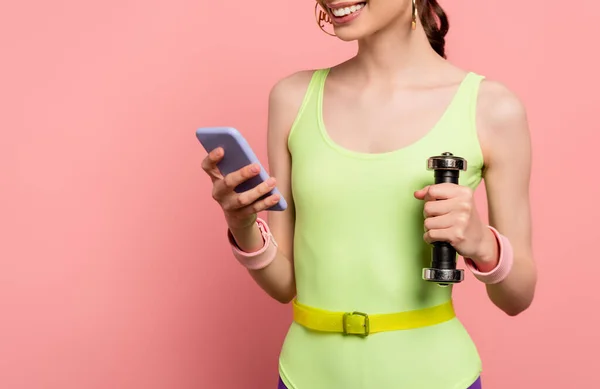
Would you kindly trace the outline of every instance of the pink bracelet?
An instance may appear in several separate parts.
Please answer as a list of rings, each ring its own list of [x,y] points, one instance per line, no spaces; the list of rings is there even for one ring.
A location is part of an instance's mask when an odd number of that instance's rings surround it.
[[[249,253],[242,251],[237,244],[230,230],[228,230],[228,239],[232,249],[234,257],[238,260],[239,263],[248,269],[253,270],[259,270],[264,268],[270,264],[275,259],[277,252],[277,245],[265,221],[259,218],[257,218],[256,222],[263,238],[264,244],[262,248],[255,252]]]
[[[479,272],[473,260],[469,258],[465,258],[465,264],[478,280],[486,284],[497,284],[504,280],[510,272],[512,268],[514,259],[512,246],[508,238],[499,233],[495,228],[488,226],[495,236],[499,246],[499,259],[498,263],[494,269],[488,272]]]

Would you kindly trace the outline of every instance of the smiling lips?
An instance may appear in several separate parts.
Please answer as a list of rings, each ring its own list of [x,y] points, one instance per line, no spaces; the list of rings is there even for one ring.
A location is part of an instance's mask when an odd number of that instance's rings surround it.
[[[332,19],[336,24],[340,24],[347,23],[356,18],[360,13],[366,4],[366,2],[357,2],[353,3],[349,3],[329,4],[328,6],[329,10],[332,15]]]

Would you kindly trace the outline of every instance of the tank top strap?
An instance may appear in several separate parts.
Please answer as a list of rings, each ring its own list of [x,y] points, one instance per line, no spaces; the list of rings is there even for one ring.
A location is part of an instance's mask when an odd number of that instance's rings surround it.
[[[324,69],[320,69],[314,70],[305,95],[304,100],[302,104],[301,111],[308,106],[317,106],[320,102],[320,97],[324,88],[326,78],[329,71],[329,67]]]
[[[477,182],[481,177],[484,161],[477,128],[476,117],[477,104],[481,82],[486,78],[476,73],[470,72],[465,77],[461,83],[449,108],[443,120],[439,124],[439,128],[434,139],[434,143],[439,144],[440,149],[452,149],[460,156],[467,159],[468,163],[468,167],[472,174],[466,175],[463,181],[468,185]]]
[[[297,138],[297,132],[302,133],[301,139],[314,135],[313,132],[318,135],[318,130],[317,126],[320,110],[322,93],[327,75],[330,68],[319,69],[314,70],[310,80],[302,102],[294,122],[291,127],[288,137],[288,148],[298,141],[292,141]]]
[[[436,134],[441,137],[445,141],[452,139],[460,139],[463,141],[474,140],[478,139],[476,132],[476,111],[480,85],[484,77],[470,71],[463,79],[450,104],[440,126],[443,129]]]
[[[479,91],[481,83],[485,77],[470,71],[465,77],[459,88],[459,90],[455,98],[457,107],[457,114],[465,116],[469,121],[469,127],[474,128],[475,124],[476,110]]]
[[[474,118],[478,99],[479,91],[481,83],[485,78],[484,76],[471,72],[465,81],[465,93],[467,94],[468,108],[472,118]]]
[[[313,76],[311,81],[311,85],[314,89],[315,90],[310,92],[316,93],[320,93],[324,86],[326,78],[330,70],[330,68],[325,68],[321,69],[318,69],[314,71]]]

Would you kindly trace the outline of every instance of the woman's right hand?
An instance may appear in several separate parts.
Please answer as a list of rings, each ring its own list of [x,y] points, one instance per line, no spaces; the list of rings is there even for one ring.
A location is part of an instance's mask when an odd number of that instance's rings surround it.
[[[257,164],[248,165],[223,177],[216,164],[224,158],[224,150],[221,148],[216,148],[207,155],[202,163],[202,167],[211,179],[213,184],[213,188],[212,195],[214,200],[217,201],[223,210],[226,220],[230,230],[242,230],[253,227],[258,213],[276,205],[280,198],[279,194],[274,194],[262,199],[261,198],[276,186],[275,178],[271,177],[267,180],[254,188],[244,192],[238,193],[234,191],[237,186],[251,178],[258,175],[261,167]]]

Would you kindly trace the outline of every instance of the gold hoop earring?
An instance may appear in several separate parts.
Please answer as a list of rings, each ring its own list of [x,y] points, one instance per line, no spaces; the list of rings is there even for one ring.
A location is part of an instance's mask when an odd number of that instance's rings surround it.
[[[319,2],[317,1],[316,0],[315,9],[315,16],[316,22],[319,27],[322,31],[328,35],[333,36],[335,37],[336,35],[326,30],[325,27],[328,24],[332,26],[333,26],[333,24],[330,15],[321,7]]]
[[[417,18],[417,13],[416,0],[412,0],[412,19],[411,28],[413,31],[416,30]]]

